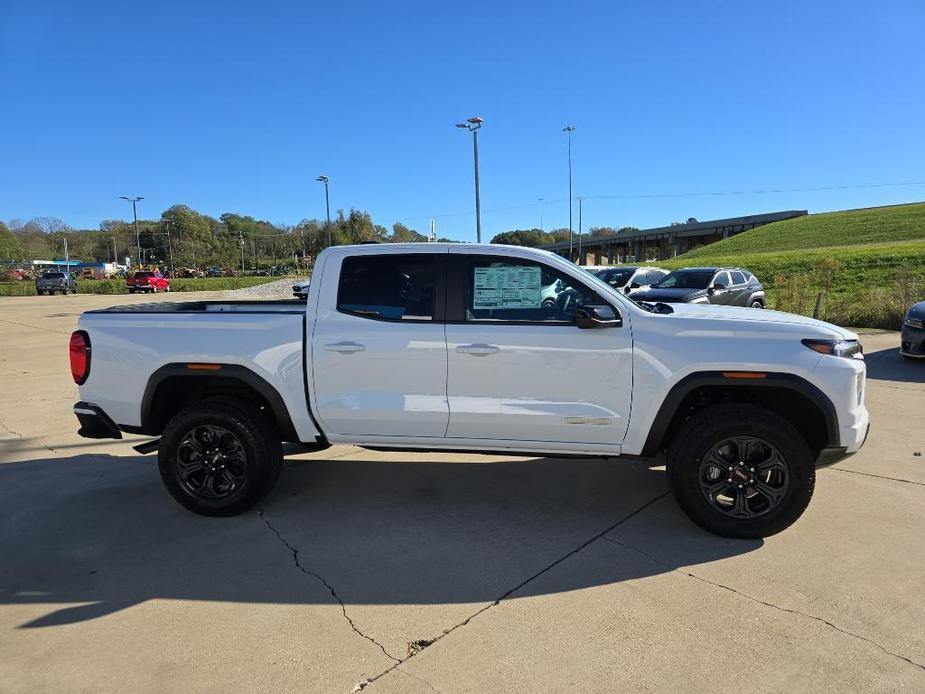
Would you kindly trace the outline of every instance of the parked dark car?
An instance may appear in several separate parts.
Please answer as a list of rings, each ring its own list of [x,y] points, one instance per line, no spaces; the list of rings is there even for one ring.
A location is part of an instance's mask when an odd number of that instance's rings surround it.
[[[900,353],[905,357],[910,358],[925,359],[925,300],[915,304],[909,309],[904,319],[902,327]]]
[[[76,294],[78,290],[76,278],[72,273],[67,273],[60,271],[47,271],[36,279],[36,293],[39,295],[47,294],[52,295],[58,292],[65,294],[71,292]]]
[[[719,305],[742,306],[757,308],[765,308],[765,295],[762,284],[748,271],[740,268],[722,268],[698,267],[673,271],[647,289],[629,294],[630,298],[638,301],[670,303],[707,303]]]

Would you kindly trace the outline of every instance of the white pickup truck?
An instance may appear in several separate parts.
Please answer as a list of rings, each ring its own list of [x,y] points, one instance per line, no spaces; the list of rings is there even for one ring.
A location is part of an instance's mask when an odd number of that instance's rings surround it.
[[[159,438],[136,448],[144,453],[157,449],[161,476],[170,493],[186,508],[205,515],[232,515],[251,507],[271,488],[281,470],[283,441],[318,449],[340,443],[378,449],[421,451],[442,450],[572,456],[653,456],[665,452],[668,480],[680,506],[696,523],[718,535],[753,538],[780,532],[801,516],[813,492],[816,467],[838,461],[862,447],[870,422],[864,403],[865,364],[856,335],[833,325],[787,313],[705,305],[637,303],[563,258],[535,249],[455,244],[394,244],[330,247],[318,257],[306,301],[148,303],[84,312],[70,343],[71,370],[81,395],[74,409],[86,438],[121,438],[121,431]],[[556,301],[550,302],[542,290],[558,280]]]

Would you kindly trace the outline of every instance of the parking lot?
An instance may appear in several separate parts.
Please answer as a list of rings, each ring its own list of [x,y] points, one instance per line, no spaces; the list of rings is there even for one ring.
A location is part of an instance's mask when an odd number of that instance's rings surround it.
[[[660,460],[586,460],[478,455],[381,453],[349,447],[289,456],[279,484],[257,511],[227,519],[198,517],[180,508],[162,488],[154,456],[134,453],[135,436],[119,442],[81,440],[71,408],[77,397],[67,364],[66,342],[82,310],[164,297],[81,295],[0,299],[0,690],[14,692],[123,690],[384,692],[535,691],[925,691],[925,465],[925,364],[902,361],[897,332],[862,335],[869,371],[867,401],[874,424],[861,453],[819,473],[813,502],[792,529],[763,541],[732,541],[709,535],[688,522],[669,495]],[[209,298],[207,294],[172,295],[165,300]]]

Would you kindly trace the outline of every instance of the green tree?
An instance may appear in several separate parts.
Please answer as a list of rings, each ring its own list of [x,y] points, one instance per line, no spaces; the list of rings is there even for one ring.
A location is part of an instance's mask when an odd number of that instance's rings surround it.
[[[21,250],[19,240],[7,226],[4,222],[0,222],[0,260],[13,260],[19,257]]]

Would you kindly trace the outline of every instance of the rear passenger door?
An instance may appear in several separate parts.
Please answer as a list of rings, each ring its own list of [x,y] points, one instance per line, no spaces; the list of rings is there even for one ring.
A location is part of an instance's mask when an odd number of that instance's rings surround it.
[[[730,304],[738,306],[745,306],[749,297],[750,292],[747,285],[747,281],[743,272],[739,271],[733,271],[729,273],[731,275],[733,292]]]
[[[337,255],[325,262],[311,339],[312,406],[326,433],[354,437],[373,436],[444,437],[448,422],[448,408],[446,395],[447,353],[443,323],[444,299],[438,278],[445,274],[446,253],[390,253],[377,250],[377,254]]]

